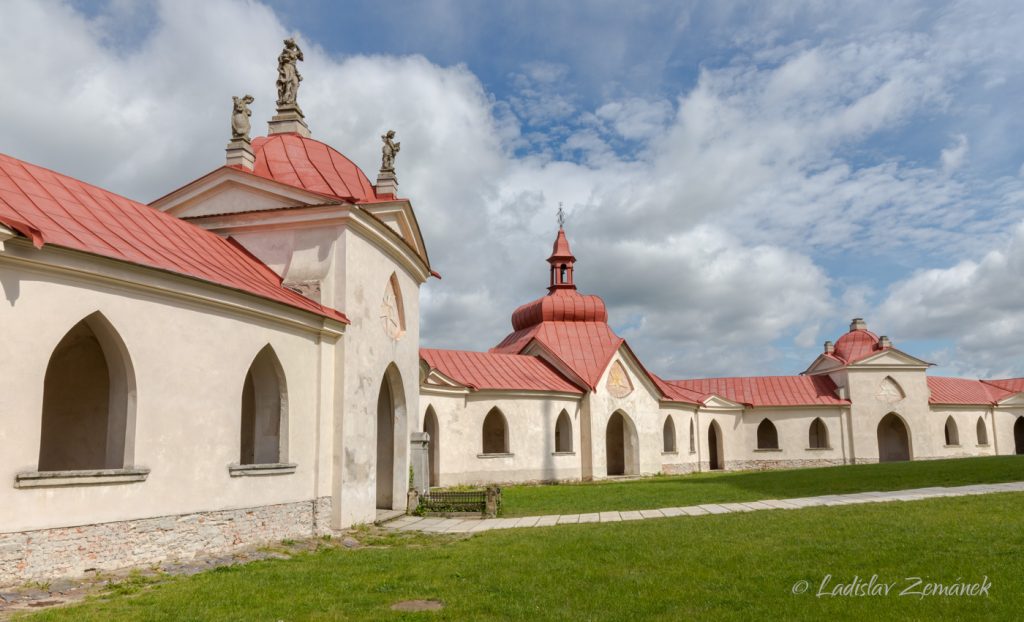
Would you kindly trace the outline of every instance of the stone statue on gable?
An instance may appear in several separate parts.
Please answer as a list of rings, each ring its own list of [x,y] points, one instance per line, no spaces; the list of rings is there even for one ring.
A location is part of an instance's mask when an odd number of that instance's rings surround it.
[[[276,83],[278,90],[278,98],[277,102],[278,108],[291,107],[298,109],[297,98],[297,91],[302,78],[297,68],[297,62],[304,60],[303,53],[293,38],[289,38],[284,41],[284,48],[278,58],[278,78]]]
[[[242,97],[233,96],[233,111],[231,119],[232,140],[250,140],[249,134],[251,129],[250,117],[252,113],[248,106],[255,101],[253,96],[247,94]]]
[[[388,130],[387,133],[381,136],[383,142],[382,151],[382,156],[381,171],[394,172],[395,157],[400,150],[400,143],[393,140],[396,134],[395,130]]]

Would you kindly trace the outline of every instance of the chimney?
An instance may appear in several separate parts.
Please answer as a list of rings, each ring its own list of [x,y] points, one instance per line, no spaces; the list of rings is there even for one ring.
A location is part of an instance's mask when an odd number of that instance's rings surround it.
[[[825,341],[824,346],[824,353],[827,354],[833,354],[834,352],[834,343],[831,341]]]
[[[861,318],[855,318],[851,321],[850,328],[851,332],[858,330],[867,330],[866,322]]]
[[[879,346],[881,349],[890,348],[892,347],[891,340],[886,336],[884,335],[879,337]]]

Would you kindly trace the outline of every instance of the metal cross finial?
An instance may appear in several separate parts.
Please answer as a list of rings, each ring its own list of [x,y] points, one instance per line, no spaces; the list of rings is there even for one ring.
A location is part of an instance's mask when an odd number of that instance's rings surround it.
[[[557,218],[558,222],[560,228],[563,228],[565,221],[566,217],[562,202],[559,202],[559,206],[557,214]]]

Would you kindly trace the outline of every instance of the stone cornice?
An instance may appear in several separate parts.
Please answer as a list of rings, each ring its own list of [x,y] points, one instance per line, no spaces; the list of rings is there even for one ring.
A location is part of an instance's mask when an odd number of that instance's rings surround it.
[[[58,274],[87,283],[101,284],[143,293],[155,294],[162,298],[181,301],[237,315],[264,320],[298,331],[315,334],[330,341],[335,341],[343,335],[346,326],[341,322],[244,292],[188,276],[50,245],[38,250],[25,240],[17,239],[7,243],[6,250],[0,257],[0,265],[7,264],[51,274]]]

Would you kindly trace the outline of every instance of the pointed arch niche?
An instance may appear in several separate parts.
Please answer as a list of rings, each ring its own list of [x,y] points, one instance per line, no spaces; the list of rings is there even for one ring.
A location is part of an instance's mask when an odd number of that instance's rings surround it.
[[[573,433],[571,421],[567,412],[563,409],[560,413],[556,421],[555,432],[555,453],[573,453]]]
[[[885,403],[894,404],[903,400],[906,396],[905,392],[896,380],[890,376],[886,376],[880,383],[876,396],[877,399]]]
[[[243,385],[241,415],[240,465],[278,464],[287,462],[288,399],[287,388],[282,366],[272,347],[268,344],[257,353],[246,374]]]
[[[676,431],[673,419],[670,414],[666,419],[663,426],[663,453],[677,453],[676,438]]]
[[[131,357],[119,334],[103,314],[96,312],[76,323],[62,338],[51,353],[44,377],[38,471],[19,473],[14,480],[17,488],[118,483],[141,481],[148,475],[149,469],[134,467],[134,454],[136,419],[136,379]]]

